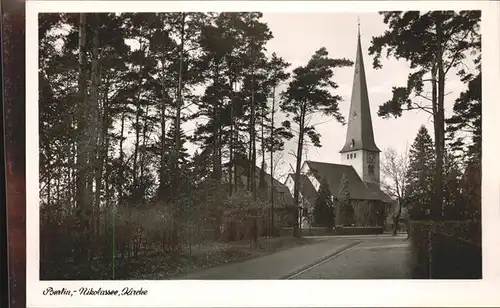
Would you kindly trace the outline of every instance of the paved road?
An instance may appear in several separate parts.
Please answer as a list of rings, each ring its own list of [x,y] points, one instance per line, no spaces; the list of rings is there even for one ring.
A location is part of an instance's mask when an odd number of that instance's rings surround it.
[[[292,277],[292,279],[411,279],[408,263],[410,255],[409,252],[408,241],[404,238],[375,238],[366,240],[357,245],[322,263],[315,265],[303,272]]]
[[[315,243],[309,245],[297,247],[265,256],[241,262],[218,266],[194,272],[175,279],[340,279],[344,278],[351,279],[386,279],[409,278],[406,262],[408,255],[408,245],[405,236],[396,237],[386,236],[359,236],[340,237],[333,236],[314,238]]]

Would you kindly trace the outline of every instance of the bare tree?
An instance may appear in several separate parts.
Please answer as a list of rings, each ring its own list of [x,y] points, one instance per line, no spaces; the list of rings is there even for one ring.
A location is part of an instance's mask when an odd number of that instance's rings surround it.
[[[394,199],[392,215],[393,223],[393,235],[397,234],[399,218],[401,217],[402,210],[406,205],[406,197],[405,190],[408,180],[408,168],[409,164],[408,153],[408,149],[405,149],[404,153],[398,154],[394,149],[390,148],[385,150],[381,164],[381,170],[383,177],[381,184],[382,189],[390,196]]]

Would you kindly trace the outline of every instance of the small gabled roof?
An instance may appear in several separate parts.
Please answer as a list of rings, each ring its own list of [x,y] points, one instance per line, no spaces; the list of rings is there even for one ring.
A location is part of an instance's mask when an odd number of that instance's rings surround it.
[[[267,188],[270,188],[271,184],[271,180],[272,180],[274,188],[275,188],[276,192],[285,194],[285,203],[289,204],[293,204],[293,196],[286,185],[282,183],[278,180],[274,178],[272,178],[270,174],[269,174],[264,171],[264,180],[267,186]],[[256,168],[256,173],[257,187],[259,184],[260,174],[261,170],[257,165]]]
[[[301,174],[300,185],[299,191],[300,191],[303,197],[307,199],[308,202],[312,205],[314,205],[318,194],[314,186],[310,180],[307,175]],[[295,180],[295,174],[291,173],[290,172],[288,176]]]
[[[284,193],[284,200],[285,204],[289,205],[293,205],[293,196],[287,186],[276,179],[271,177],[271,175],[264,171],[264,180],[266,184],[266,188],[270,190],[271,182],[272,181],[274,188],[277,193]],[[242,169],[238,168],[240,172],[240,176],[243,181],[246,182],[247,174],[245,168],[249,167],[245,158],[241,158],[237,163],[241,164]],[[257,188],[259,185],[261,168],[255,165],[255,176]]]

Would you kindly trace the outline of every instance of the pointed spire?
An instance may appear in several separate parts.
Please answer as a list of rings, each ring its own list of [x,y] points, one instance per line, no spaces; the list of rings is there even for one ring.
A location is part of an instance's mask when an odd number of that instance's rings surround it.
[[[360,37],[360,20],[359,15],[357,19],[358,33],[358,40]]]
[[[348,121],[348,125],[346,137],[346,142],[340,153],[347,152],[364,149],[364,150],[380,152],[374,141],[374,137],[371,117],[369,100],[361,45],[359,19],[358,20],[358,33],[357,50],[353,83],[349,116],[347,120]]]

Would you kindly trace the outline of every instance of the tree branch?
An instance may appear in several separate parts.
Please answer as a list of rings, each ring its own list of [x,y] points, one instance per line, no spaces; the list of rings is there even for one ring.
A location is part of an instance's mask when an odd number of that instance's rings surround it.
[[[452,60],[449,65],[445,70],[444,75],[446,75],[451,68],[452,66],[453,68],[454,63],[458,56],[458,55],[462,53],[459,51],[457,51],[454,55],[452,59]],[[463,41],[470,33],[473,30],[469,29],[459,42]]]

